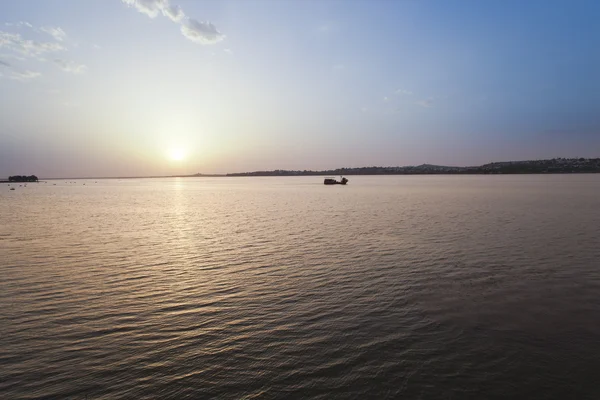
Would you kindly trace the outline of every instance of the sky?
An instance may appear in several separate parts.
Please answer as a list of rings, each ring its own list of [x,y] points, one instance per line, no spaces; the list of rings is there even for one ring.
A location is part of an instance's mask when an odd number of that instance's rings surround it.
[[[108,0],[1,0],[0,5],[0,177],[18,174],[35,174],[40,177],[133,176],[234,172],[281,169],[319,170],[342,167],[418,165],[422,163],[466,166],[498,161],[567,157],[600,157],[600,2],[580,0],[477,1],[473,0],[278,1]]]

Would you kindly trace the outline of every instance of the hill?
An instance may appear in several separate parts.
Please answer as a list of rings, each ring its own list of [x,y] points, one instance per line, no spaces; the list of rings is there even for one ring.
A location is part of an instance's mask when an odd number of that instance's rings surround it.
[[[309,170],[281,170],[234,173],[227,174],[227,176],[300,176],[323,175],[404,175],[427,174],[535,174],[558,173],[600,173],[600,158],[556,158],[545,160],[510,161],[488,163],[480,166],[470,166],[462,167],[425,164],[414,166],[392,167],[380,167],[376,166],[315,171]]]

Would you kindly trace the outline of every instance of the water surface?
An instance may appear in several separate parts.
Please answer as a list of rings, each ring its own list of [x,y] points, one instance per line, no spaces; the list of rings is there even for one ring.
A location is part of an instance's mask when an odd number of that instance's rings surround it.
[[[525,176],[413,176],[351,177],[348,186],[324,186],[320,177],[215,178],[61,181],[33,184],[10,191],[4,183],[0,189],[0,398],[78,398],[99,399],[166,398],[272,399],[277,398],[461,398],[524,398],[531,399],[600,398],[600,175],[529,175]]]

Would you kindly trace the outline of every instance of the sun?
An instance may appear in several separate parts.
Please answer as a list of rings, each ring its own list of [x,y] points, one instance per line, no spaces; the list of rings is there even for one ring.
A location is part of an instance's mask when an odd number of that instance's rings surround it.
[[[185,153],[183,149],[181,148],[173,148],[169,150],[168,156],[170,160],[175,161],[182,161],[185,157]]]

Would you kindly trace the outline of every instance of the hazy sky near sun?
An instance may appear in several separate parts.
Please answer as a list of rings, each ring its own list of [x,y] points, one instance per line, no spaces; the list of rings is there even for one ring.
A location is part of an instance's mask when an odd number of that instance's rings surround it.
[[[600,2],[593,0],[424,1],[324,1],[71,0],[0,1],[0,176],[35,173],[39,176],[113,176],[185,173],[218,173],[275,169],[320,169],[355,166],[436,164],[471,165],[493,161],[561,157],[599,157],[600,149]]]

